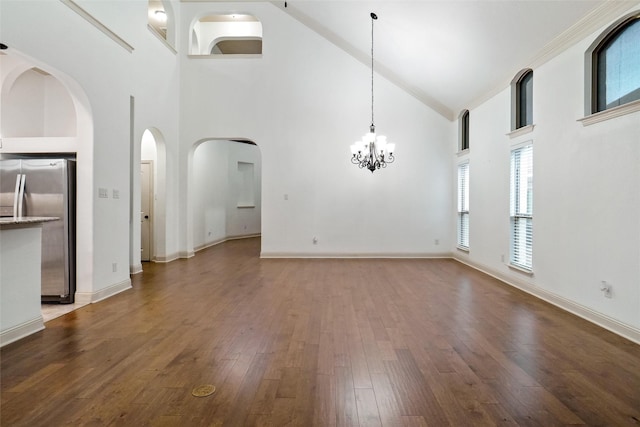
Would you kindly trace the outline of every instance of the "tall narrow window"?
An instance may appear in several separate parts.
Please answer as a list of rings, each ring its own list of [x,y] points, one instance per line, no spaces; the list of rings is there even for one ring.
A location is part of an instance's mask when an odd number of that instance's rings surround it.
[[[640,16],[636,16],[625,20],[607,34],[593,52],[593,86],[595,90],[595,104],[593,112],[599,112],[640,99]]]
[[[514,266],[528,271],[532,271],[533,209],[533,147],[532,142],[511,150],[510,203],[510,222],[511,226],[510,239],[510,263]]]
[[[527,69],[518,73],[512,82],[512,131],[533,124],[533,70]]]
[[[458,230],[457,243],[458,247],[465,250],[469,250],[469,162],[458,165]]]
[[[463,151],[469,149],[469,110],[464,110],[460,116],[460,151]]]

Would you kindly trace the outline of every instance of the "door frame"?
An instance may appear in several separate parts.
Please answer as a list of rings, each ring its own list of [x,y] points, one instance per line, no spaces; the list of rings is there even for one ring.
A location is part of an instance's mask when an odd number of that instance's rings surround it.
[[[149,181],[149,249],[149,260],[142,260],[142,254],[141,257],[141,262],[146,261],[150,262],[155,261],[154,238],[154,215],[155,195],[154,191],[155,179],[154,160],[141,160],[140,165],[148,164],[150,168]],[[140,188],[140,192],[141,208],[142,208],[143,192],[143,184],[141,179]],[[142,226],[141,226],[140,233],[141,253],[142,251]],[[140,215],[142,215],[142,209],[140,210]],[[141,170],[141,176],[142,174],[142,168]]]

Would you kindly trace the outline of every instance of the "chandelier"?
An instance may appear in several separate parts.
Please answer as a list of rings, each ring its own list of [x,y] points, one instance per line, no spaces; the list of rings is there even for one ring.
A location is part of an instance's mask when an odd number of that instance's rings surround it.
[[[372,12],[371,15],[371,124],[368,133],[363,136],[361,141],[357,141],[350,147],[352,155],[351,162],[361,168],[365,168],[369,170],[373,173],[376,169],[384,168],[395,160],[393,154],[395,147],[395,143],[388,143],[385,136],[380,135],[376,135],[374,121],[374,57],[373,40],[374,30],[373,32],[374,21],[377,20],[377,15]]]

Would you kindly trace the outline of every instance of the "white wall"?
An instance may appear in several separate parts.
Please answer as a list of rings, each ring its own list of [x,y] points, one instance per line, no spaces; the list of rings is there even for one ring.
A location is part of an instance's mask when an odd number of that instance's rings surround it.
[[[508,88],[470,113],[470,251],[468,255],[457,251],[456,256],[564,307],[634,338],[640,338],[640,198],[640,112],[635,113],[587,126],[577,121],[584,116],[584,53],[601,31],[597,31],[546,64],[534,69],[533,120],[535,127],[532,133],[512,139],[508,137],[510,121],[510,92]],[[534,205],[533,276],[524,275],[509,268],[500,258],[509,259],[509,165],[510,145],[533,139],[534,153]],[[605,298],[599,287],[603,279],[613,285],[613,299]],[[454,156],[453,165],[461,159]]]
[[[409,95],[378,76],[376,80],[376,123],[378,131],[397,144],[397,160],[392,166],[372,174],[351,164],[349,146],[367,132],[370,121],[369,69],[270,3],[243,3],[244,9],[258,18],[263,24],[263,56],[257,59],[192,59],[181,53],[181,140],[186,144],[208,138],[247,138],[259,144],[262,155],[262,256],[320,256],[327,255],[364,256],[378,254],[393,256],[449,253],[451,245],[452,210],[449,203],[452,190],[450,157],[453,150],[449,143],[454,137],[451,124]],[[183,28],[203,13],[225,13],[235,9],[232,3],[201,4],[182,4]],[[189,211],[180,222],[185,238],[181,246],[188,249],[195,245],[188,238],[193,235]],[[183,179],[180,203],[194,208],[187,196],[188,181]],[[189,146],[182,145],[181,164],[189,164]],[[188,41],[183,39],[180,51],[187,52]],[[312,238],[318,237],[318,245],[313,245]]]

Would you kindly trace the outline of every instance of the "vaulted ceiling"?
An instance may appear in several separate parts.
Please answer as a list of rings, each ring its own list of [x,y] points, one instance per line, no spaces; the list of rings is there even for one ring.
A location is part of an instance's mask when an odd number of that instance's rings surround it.
[[[606,25],[640,1],[564,0],[467,0],[388,0],[384,1],[336,0],[287,0],[270,2],[366,64],[370,65],[371,35],[370,11],[377,13],[374,32],[375,47],[374,52],[376,71],[449,119],[454,119],[462,109],[474,107],[506,87],[517,72],[526,67],[535,68],[584,37]],[[243,12],[243,2],[234,2],[234,11]]]

